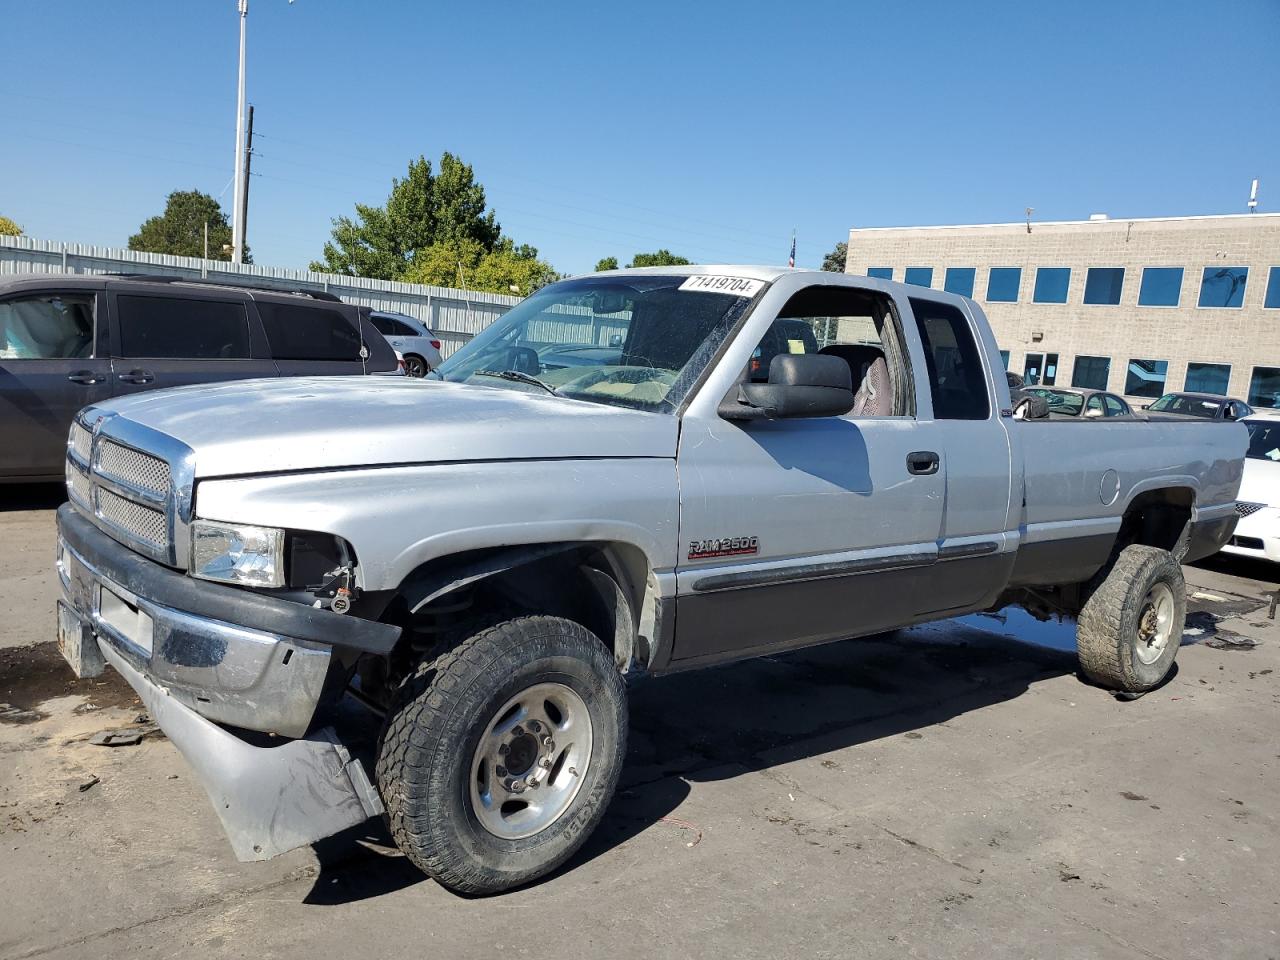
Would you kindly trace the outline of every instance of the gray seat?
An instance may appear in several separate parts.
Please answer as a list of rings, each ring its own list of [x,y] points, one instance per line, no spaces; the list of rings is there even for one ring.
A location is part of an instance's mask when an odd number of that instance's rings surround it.
[[[883,352],[879,347],[862,344],[831,344],[821,349],[819,353],[839,357],[849,364],[853,384],[855,388],[855,401],[851,416],[889,416],[894,412],[887,365]]]

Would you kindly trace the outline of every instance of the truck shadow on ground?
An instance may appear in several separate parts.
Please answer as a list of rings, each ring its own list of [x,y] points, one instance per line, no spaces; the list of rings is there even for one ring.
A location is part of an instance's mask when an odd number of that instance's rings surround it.
[[[619,790],[599,829],[566,865],[538,883],[548,883],[656,826],[682,831],[682,841],[693,842],[690,832],[715,826],[670,819],[696,783],[733,778],[893,736],[928,737],[927,729],[961,714],[1018,697],[1038,681],[1076,671],[1075,654],[997,636],[963,622],[954,621],[917,628],[894,635],[853,640],[640,683],[631,692],[629,750]],[[322,869],[304,902],[335,905],[378,896],[424,881],[425,877],[394,849],[382,823],[373,821],[316,845]]]

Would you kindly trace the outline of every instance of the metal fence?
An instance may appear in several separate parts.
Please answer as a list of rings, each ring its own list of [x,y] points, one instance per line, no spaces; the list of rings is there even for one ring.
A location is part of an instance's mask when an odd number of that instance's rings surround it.
[[[127,249],[43,241],[21,236],[0,236],[0,275],[19,273],[147,273],[287,290],[318,290],[334,294],[346,302],[413,316],[428,325],[443,342],[442,354],[450,353],[520,301],[519,297],[258,265],[234,265],[227,262],[132,251]]]

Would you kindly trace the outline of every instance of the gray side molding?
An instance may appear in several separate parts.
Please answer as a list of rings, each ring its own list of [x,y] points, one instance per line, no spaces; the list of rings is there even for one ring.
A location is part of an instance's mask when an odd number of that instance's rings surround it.
[[[104,657],[134,688],[157,723],[194,770],[214,806],[239,861],[262,861],[332,835],[383,812],[383,805],[358,760],[352,758],[330,728],[276,747],[255,747],[195,713],[135,669],[107,643],[98,642]]]

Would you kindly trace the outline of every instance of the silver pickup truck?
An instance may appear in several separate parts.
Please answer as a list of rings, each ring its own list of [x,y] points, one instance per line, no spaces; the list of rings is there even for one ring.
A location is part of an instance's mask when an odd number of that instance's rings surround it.
[[[1140,694],[1165,680],[1180,643],[1186,603],[1179,561],[1214,553],[1231,535],[1247,437],[1241,423],[1016,420],[997,347],[979,306],[959,296],[862,277],[751,267],[690,267],[608,272],[556,283],[525,299],[423,380],[299,379],[241,382],[150,393],[85,408],[68,436],[66,471],[70,502],[58,511],[59,643],[79,676],[119,670],[195,770],[241,859],[264,859],[384,813],[395,841],[415,864],[453,890],[485,894],[528,882],[566,861],[601,819],[619,778],[628,729],[625,681],[872,633],[1010,604],[1076,619],[1082,674],[1099,686]],[[347,692],[385,717],[369,771],[328,719]]]

